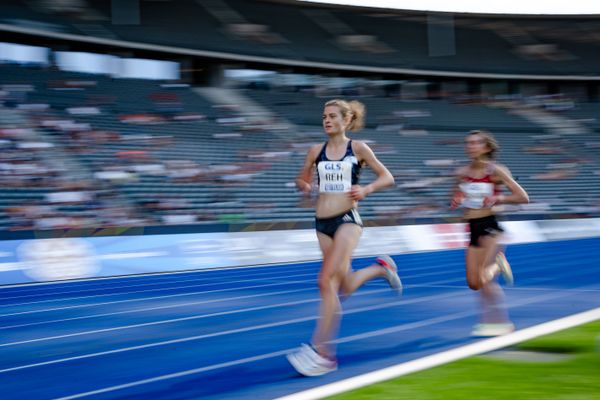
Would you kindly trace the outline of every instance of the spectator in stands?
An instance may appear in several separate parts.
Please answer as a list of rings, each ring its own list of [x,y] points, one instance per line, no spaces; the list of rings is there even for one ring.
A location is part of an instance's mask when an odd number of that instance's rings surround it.
[[[309,149],[304,165],[296,181],[297,189],[310,196],[315,165],[318,172],[319,184],[319,195],[316,206],[316,231],[323,257],[323,261],[318,280],[321,295],[320,318],[313,335],[311,345],[303,345],[299,351],[288,355],[288,360],[300,374],[307,376],[321,375],[337,369],[334,347],[331,343],[339,324],[341,307],[338,295],[348,297],[364,283],[374,278],[385,277],[394,290],[401,291],[401,284],[394,261],[388,256],[379,257],[373,265],[355,272],[351,271],[351,256],[361,236],[363,224],[356,209],[358,202],[374,191],[393,185],[395,180],[388,170],[376,157],[370,148],[363,142],[350,140],[345,132],[358,130],[363,127],[365,111],[363,103],[355,101],[331,100],[325,104],[322,123],[328,138],[327,143],[314,145]],[[366,186],[359,185],[358,180],[361,168],[366,164],[377,174],[377,179]]]
[[[576,171],[572,169],[564,169],[562,170],[556,170],[534,175],[532,177],[533,179],[542,180],[562,180],[572,178],[576,175]]]
[[[466,152],[471,161],[470,164],[457,170],[455,191],[452,200],[452,207],[464,206],[464,217],[468,221],[470,230],[470,241],[466,254],[466,275],[469,288],[481,292],[482,306],[481,323],[477,324],[472,333],[476,336],[497,336],[514,331],[514,326],[510,321],[503,302],[503,292],[495,279],[501,272],[507,284],[512,284],[513,279],[511,269],[502,251],[499,251],[499,237],[503,230],[499,225],[492,207],[498,204],[515,204],[528,202],[528,194],[512,177],[510,172],[506,167],[495,162],[494,157],[499,148],[497,141],[490,133],[483,131],[472,131],[466,137]],[[504,185],[511,191],[510,195],[500,194],[500,185]]]

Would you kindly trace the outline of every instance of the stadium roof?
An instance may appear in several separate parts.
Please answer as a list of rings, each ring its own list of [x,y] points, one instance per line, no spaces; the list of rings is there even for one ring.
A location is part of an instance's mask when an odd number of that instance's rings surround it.
[[[493,1],[467,0],[456,0],[450,1],[442,0],[328,0],[298,0],[306,2],[335,4],[376,8],[422,11],[431,11],[461,13],[496,14],[541,15],[600,15],[600,2],[585,0],[572,0],[568,1],[562,0],[529,1],[515,0]]]

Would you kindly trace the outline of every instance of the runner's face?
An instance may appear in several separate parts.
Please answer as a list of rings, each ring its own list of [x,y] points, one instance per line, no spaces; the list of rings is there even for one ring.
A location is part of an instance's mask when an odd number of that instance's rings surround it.
[[[473,135],[469,135],[465,140],[465,151],[467,155],[468,155],[470,159],[478,159],[490,151],[485,140],[482,136],[478,134]]]
[[[327,135],[331,136],[345,132],[346,122],[343,117],[338,106],[327,106],[324,110],[322,120],[323,127]]]

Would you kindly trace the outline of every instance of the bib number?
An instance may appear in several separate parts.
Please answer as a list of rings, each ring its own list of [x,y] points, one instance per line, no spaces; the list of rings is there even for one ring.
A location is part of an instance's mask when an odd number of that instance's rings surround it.
[[[351,187],[351,181],[352,165],[350,162],[342,161],[324,161],[318,164],[318,170],[320,183],[319,188],[319,192],[336,193],[350,192]]]

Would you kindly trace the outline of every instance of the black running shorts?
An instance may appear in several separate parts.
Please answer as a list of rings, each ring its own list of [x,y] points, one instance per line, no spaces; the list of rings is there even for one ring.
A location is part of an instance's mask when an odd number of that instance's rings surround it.
[[[505,231],[499,226],[499,225],[495,215],[492,215],[481,218],[472,219],[468,220],[470,232],[470,246],[478,247],[480,246],[479,241],[480,237],[491,235],[491,236],[499,234]]]
[[[362,221],[356,209],[351,209],[346,212],[337,216],[332,217],[328,218],[315,218],[315,226],[317,231],[326,235],[333,238],[336,232],[341,225],[345,223],[352,223],[363,227]]]

